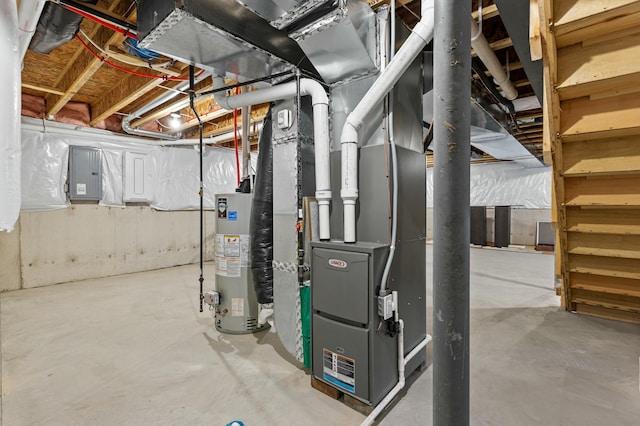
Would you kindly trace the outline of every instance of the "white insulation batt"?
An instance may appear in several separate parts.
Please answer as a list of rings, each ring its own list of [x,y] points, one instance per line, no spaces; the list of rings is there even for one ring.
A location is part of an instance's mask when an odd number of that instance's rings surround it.
[[[102,149],[102,198],[99,205],[114,207],[126,207],[123,197],[123,164],[125,152],[148,154],[152,160],[152,176],[153,190],[150,206],[159,210],[191,210],[199,208],[199,153],[197,145],[175,146],[163,146],[140,142],[135,138],[101,138],[99,134],[79,131],[74,134],[50,133],[22,128],[22,211],[52,210],[70,206],[65,190],[67,179],[69,145],[96,147]],[[235,154],[231,149],[205,146],[203,162],[204,178],[204,208],[213,210],[215,194],[233,192],[237,188]],[[255,170],[255,158],[252,158],[252,169]]]
[[[0,138],[0,231],[12,231],[19,215],[20,207],[20,168],[21,164],[20,133],[21,87],[20,58],[18,46],[18,20],[16,2],[11,0],[0,2],[0,57],[3,62],[3,81],[0,85],[0,127],[2,131]]]
[[[532,209],[551,209],[551,203],[552,179],[551,167],[525,168],[513,162],[494,163],[470,165],[470,206],[507,206],[522,207]],[[433,207],[433,168],[428,168],[427,173],[427,207]]]

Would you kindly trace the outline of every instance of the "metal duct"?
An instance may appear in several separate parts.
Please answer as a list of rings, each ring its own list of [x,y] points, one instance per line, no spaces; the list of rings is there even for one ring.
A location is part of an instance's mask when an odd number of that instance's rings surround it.
[[[482,150],[496,159],[514,161],[525,167],[543,167],[542,163],[521,144],[505,127],[496,117],[505,116],[503,112],[494,105],[482,105],[474,99],[470,99],[471,105],[471,145],[476,148]],[[430,124],[434,117],[433,67],[433,54],[426,51],[423,57],[424,63],[425,89],[431,89],[423,95],[423,121]]]
[[[83,17],[66,9],[60,5],[48,2],[45,6],[38,22],[37,27],[30,44],[29,49],[42,54],[47,54],[72,39],[78,31]],[[96,5],[98,0],[87,0],[82,3]]]
[[[236,0],[236,1],[266,20],[275,28],[282,29],[290,25],[316,11],[323,6],[327,6],[336,3],[332,0]]]
[[[290,34],[290,37],[296,40],[320,74],[324,81],[331,84],[346,78],[362,75],[377,71],[378,67],[375,18],[375,14],[365,1],[359,0],[350,0],[346,7],[339,7],[328,14],[306,26]]]
[[[213,68],[214,73],[243,81],[268,77],[274,74],[292,69],[293,64],[313,74],[318,74],[300,48],[286,33],[275,28],[248,9],[241,7],[233,0],[138,0],[138,28],[139,46],[188,62],[194,63],[200,66]]]

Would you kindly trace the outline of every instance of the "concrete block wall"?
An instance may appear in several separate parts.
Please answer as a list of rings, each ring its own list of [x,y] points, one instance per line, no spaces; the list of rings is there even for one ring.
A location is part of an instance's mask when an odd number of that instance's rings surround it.
[[[195,211],[179,211],[169,212],[157,211],[145,206],[131,206],[124,208],[112,208],[86,204],[76,204],[69,208],[54,211],[21,213],[18,227],[11,233],[0,233],[0,291],[46,286],[71,281],[137,272],[199,262],[199,213]],[[205,239],[207,243],[207,260],[213,259],[213,247],[208,247],[214,242],[215,226],[215,212],[205,212]]]
[[[510,243],[513,245],[519,245],[534,246],[536,243],[536,226],[537,222],[551,222],[551,209],[539,209],[511,208],[511,234]],[[487,242],[494,242],[494,230],[495,208],[487,208]],[[427,240],[433,239],[433,208],[427,208]]]

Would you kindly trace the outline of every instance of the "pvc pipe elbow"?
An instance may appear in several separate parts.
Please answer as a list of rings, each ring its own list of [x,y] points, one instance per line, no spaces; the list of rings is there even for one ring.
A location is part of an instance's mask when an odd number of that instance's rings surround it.
[[[329,101],[326,92],[320,83],[314,80],[305,78],[300,80],[300,87],[301,93],[306,95],[310,95],[312,99],[312,105],[314,106],[320,104],[328,105]]]
[[[357,144],[358,138],[358,130],[359,126],[356,125],[350,121],[350,117],[351,116],[347,117],[347,121],[344,125],[341,135],[340,141],[341,145],[344,144]]]

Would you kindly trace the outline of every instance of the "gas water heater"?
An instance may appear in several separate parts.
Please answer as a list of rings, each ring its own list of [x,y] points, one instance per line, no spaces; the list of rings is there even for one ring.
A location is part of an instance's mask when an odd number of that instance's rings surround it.
[[[215,311],[215,328],[223,333],[241,334],[255,332],[258,328],[258,305],[253,285],[250,263],[249,246],[249,235],[252,194],[240,193],[216,194],[216,234],[215,238],[216,292],[208,292],[206,296],[216,300],[207,300],[207,303],[213,306]]]

